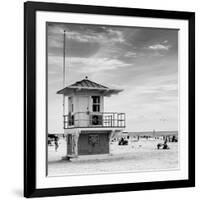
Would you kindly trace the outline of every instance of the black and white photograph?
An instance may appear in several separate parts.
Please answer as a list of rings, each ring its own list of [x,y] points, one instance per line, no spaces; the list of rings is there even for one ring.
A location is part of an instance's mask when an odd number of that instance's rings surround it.
[[[24,116],[24,197],[35,197],[118,192],[187,187],[195,187],[195,89],[194,83],[195,77],[195,33],[195,14],[191,12],[135,8],[97,6],[38,2],[26,2],[24,24],[25,31],[24,40],[24,89]]]
[[[48,177],[80,175],[126,173],[131,172],[135,173],[153,171],[151,172],[178,170],[180,166],[179,145],[179,66],[178,61],[179,53],[178,44],[179,29],[126,26],[121,26],[69,23],[46,22],[46,74],[47,110],[46,114],[47,122],[47,159],[46,173]]]

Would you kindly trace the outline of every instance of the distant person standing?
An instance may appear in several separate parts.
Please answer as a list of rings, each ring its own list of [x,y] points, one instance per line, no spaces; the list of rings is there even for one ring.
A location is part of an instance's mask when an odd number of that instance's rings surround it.
[[[54,140],[55,148],[56,153],[59,146],[58,141],[58,137],[55,137],[55,142]]]

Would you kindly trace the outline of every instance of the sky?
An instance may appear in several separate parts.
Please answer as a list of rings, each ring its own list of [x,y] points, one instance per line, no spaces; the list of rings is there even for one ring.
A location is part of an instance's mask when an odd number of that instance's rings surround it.
[[[104,104],[104,112],[122,112],[126,113],[126,127],[125,131],[143,131],[178,130],[178,30],[137,27],[109,26],[98,25],[74,24],[48,23],[47,28],[47,49],[48,91],[48,133],[63,133],[62,102],[62,96],[55,93],[63,87],[63,31],[66,30],[66,86],[84,79],[87,75],[89,80],[93,81],[112,88],[123,89],[123,92],[109,97],[105,97]]]

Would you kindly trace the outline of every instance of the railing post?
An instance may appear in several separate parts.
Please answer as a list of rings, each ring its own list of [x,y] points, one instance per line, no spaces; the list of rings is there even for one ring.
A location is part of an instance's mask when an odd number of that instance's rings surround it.
[[[65,129],[65,116],[63,114],[63,129]]]

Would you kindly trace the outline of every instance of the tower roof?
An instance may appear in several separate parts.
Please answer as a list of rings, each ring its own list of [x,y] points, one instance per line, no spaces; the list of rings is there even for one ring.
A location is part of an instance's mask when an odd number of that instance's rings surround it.
[[[75,83],[69,86],[79,87],[88,88],[109,88],[107,87],[102,85],[95,82],[91,81],[86,78],[82,80]]]
[[[68,95],[73,93],[74,92],[85,91],[90,92],[88,91],[93,92],[93,91],[102,93],[102,95],[106,96],[110,96],[112,94],[117,94],[124,90],[118,89],[112,89],[105,86],[89,80],[86,76],[85,79],[84,79],[80,81],[75,82],[75,83],[68,86],[58,91],[57,94],[63,94]]]

